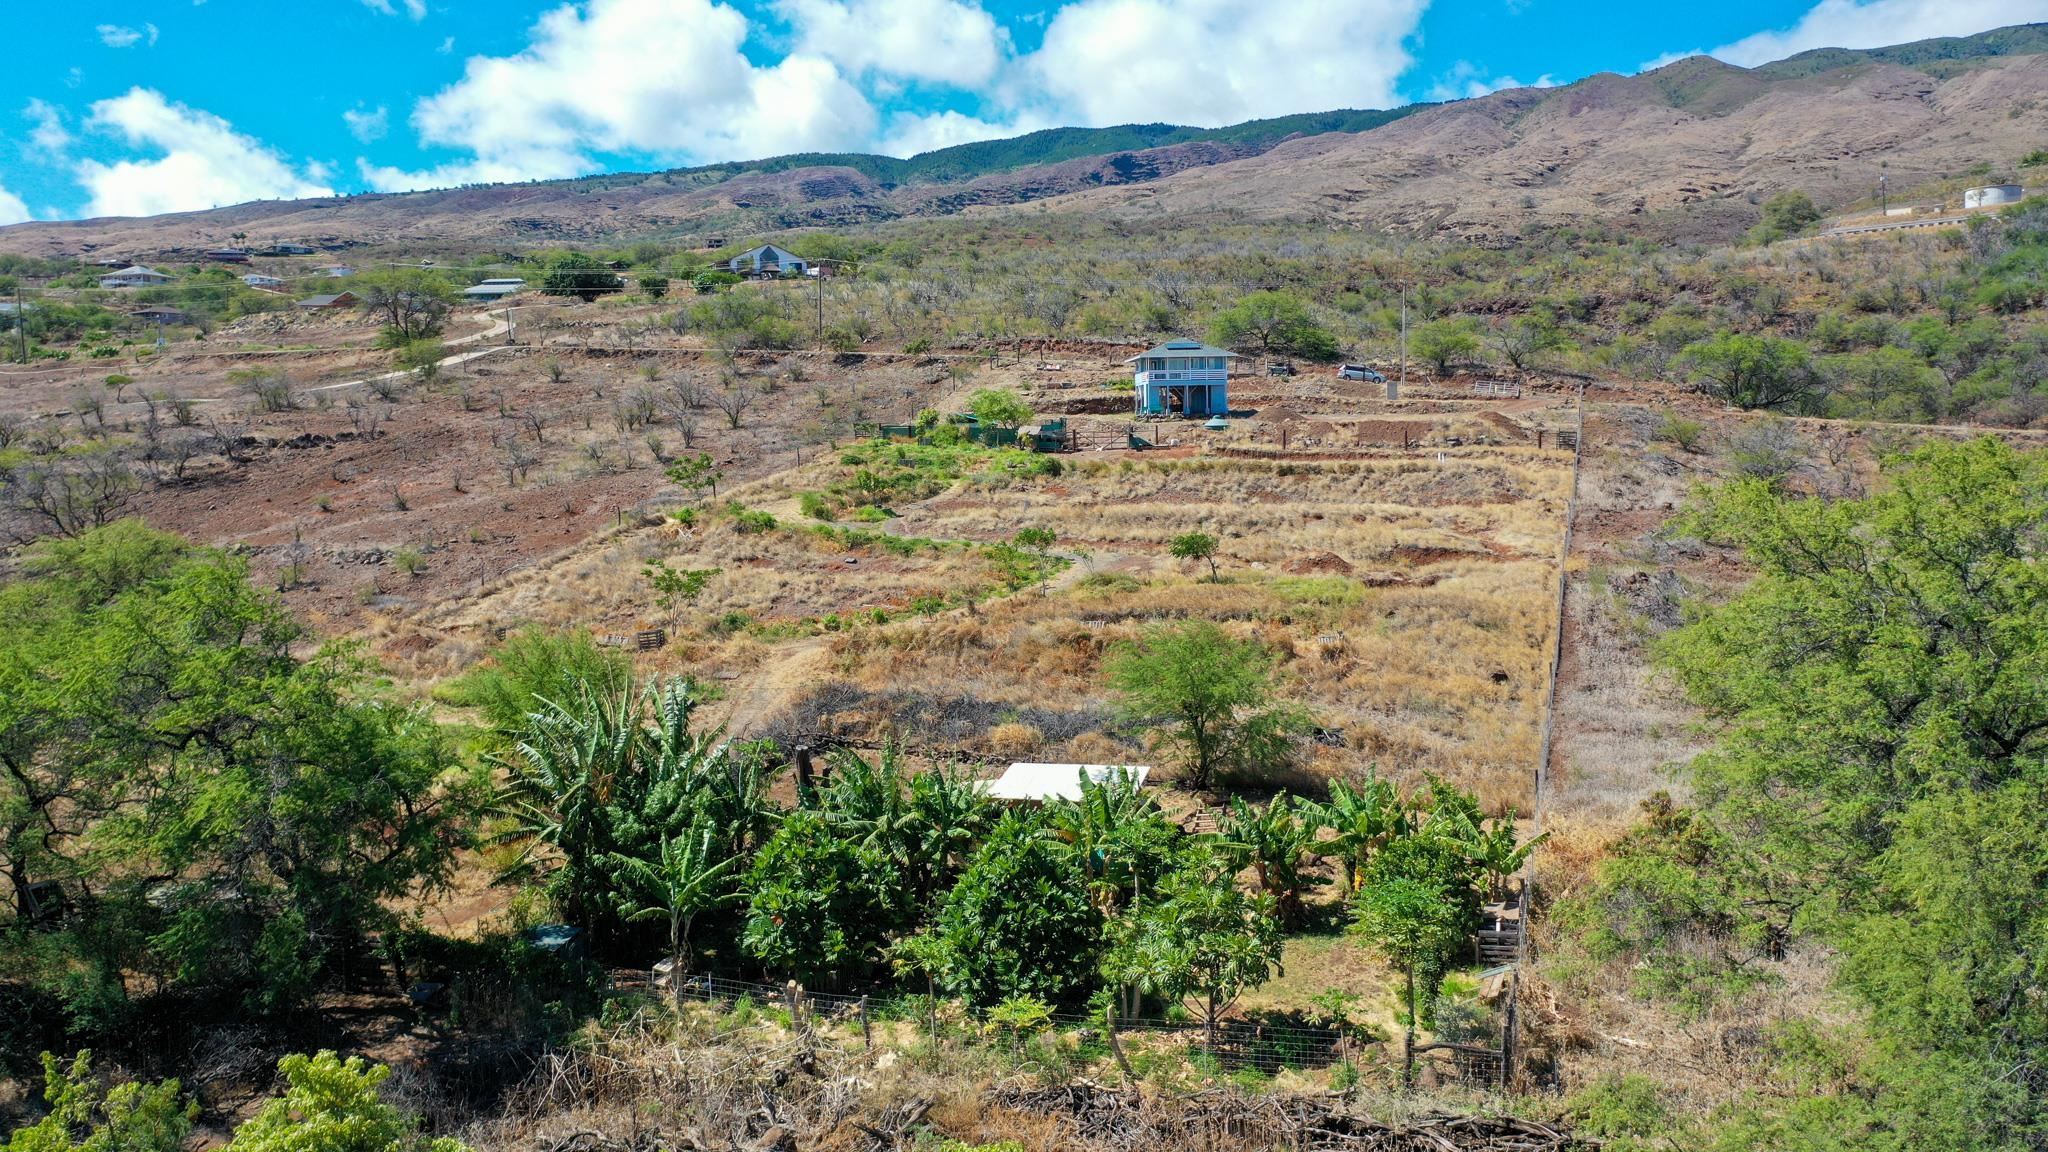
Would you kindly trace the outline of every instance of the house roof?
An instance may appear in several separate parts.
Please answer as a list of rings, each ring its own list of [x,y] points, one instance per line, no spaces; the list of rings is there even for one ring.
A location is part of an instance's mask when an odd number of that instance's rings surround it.
[[[1142,787],[1150,770],[1147,766],[1022,762],[1011,764],[1001,777],[989,784],[985,794],[992,799],[1005,800],[1044,801],[1055,799],[1079,800],[1082,796],[1081,780],[1084,774],[1093,783],[1104,784],[1120,772],[1128,773],[1135,784]]]
[[[1238,354],[1193,340],[1178,339],[1172,340],[1127,359],[1124,363],[1131,363],[1147,357],[1162,356],[1216,356],[1236,358]]]
[[[352,293],[345,293],[317,295],[297,301],[299,307],[322,307],[333,306],[346,299],[352,302],[355,298]]]
[[[514,294],[524,289],[523,282],[487,282],[463,289],[463,294],[470,296],[500,296]]]
[[[774,244],[764,244],[748,250],[732,258],[734,261],[750,259],[762,253],[775,253],[778,262],[794,261],[803,262],[803,258]]]
[[[480,281],[477,286],[493,286],[504,285],[523,286],[527,282],[522,278],[512,277],[504,278],[491,278]]]
[[[170,279],[166,275],[148,267],[132,265],[107,274],[104,278],[113,278],[145,275]]]

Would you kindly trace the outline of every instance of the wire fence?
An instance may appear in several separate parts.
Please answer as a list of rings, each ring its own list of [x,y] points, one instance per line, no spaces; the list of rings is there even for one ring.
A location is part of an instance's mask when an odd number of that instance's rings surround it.
[[[1008,1042],[1022,1055],[1033,1038],[1050,1035],[1060,1042],[1066,1062],[1094,1060],[1141,1072],[1165,1059],[1181,1060],[1222,1073],[1253,1071],[1267,1076],[1332,1069],[1344,1063],[1398,1065],[1399,1042],[1385,1042],[1364,1029],[1322,1027],[1294,1021],[1239,1016],[1217,1021],[1213,1030],[1198,1022],[1113,1018],[1097,1015],[1053,1011],[1020,1024],[1007,1021],[998,1012],[968,1010],[921,995],[811,991],[791,980],[780,986],[705,974],[685,976],[674,993],[680,998],[710,1004],[736,1005],[743,1001],[787,1013],[792,1021],[823,1021],[855,1029],[871,1044],[876,1027],[909,1022],[931,1035],[967,1027],[996,1042]],[[1415,1054],[1418,1066],[1432,1069],[1438,1079],[1486,1087],[1499,1085],[1505,1068],[1497,1020],[1467,1042],[1418,1045]]]

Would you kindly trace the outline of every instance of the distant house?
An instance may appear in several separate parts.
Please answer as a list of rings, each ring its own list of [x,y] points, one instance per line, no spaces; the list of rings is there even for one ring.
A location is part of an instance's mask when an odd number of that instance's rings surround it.
[[[273,244],[258,250],[257,255],[269,257],[282,256],[301,256],[314,254],[315,250],[308,246],[297,244]]]
[[[181,309],[167,305],[152,305],[134,311],[129,314],[139,320],[149,323],[176,324],[186,322],[187,316]]]
[[[351,308],[357,305],[358,299],[353,293],[344,292],[336,294],[318,295],[296,301],[296,307],[302,310],[313,311]]]
[[[808,263],[798,256],[772,244],[755,247],[728,260],[728,271],[745,276],[764,276],[801,275],[807,270]]]
[[[515,294],[525,289],[527,283],[521,278],[494,278],[485,280],[476,285],[464,289],[462,294],[467,299],[480,302],[493,302]]]
[[[143,266],[128,266],[101,278],[99,284],[101,288],[112,289],[161,285],[171,282],[173,277]]]
[[[250,261],[250,254],[245,250],[232,248],[206,250],[203,254],[204,258],[210,261],[222,263],[238,263],[245,264]]]
[[[286,281],[278,277],[262,274],[250,273],[240,277],[243,283],[255,288],[276,288],[284,285]]]
[[[1104,785],[1119,775],[1126,775],[1134,786],[1142,788],[1151,769],[1144,766],[1059,763],[1012,763],[1001,777],[986,786],[984,793],[989,799],[1008,802],[1043,803],[1057,799],[1080,801],[1083,797],[1081,781],[1085,777],[1091,784]]]
[[[345,265],[334,265],[320,269],[322,274],[331,278],[344,278],[353,276],[357,273],[353,267]]]
[[[1227,392],[1229,363],[1237,354],[1190,340],[1172,340],[1128,360],[1134,366],[1135,411],[1141,415],[1199,417],[1228,415],[1229,408]]]

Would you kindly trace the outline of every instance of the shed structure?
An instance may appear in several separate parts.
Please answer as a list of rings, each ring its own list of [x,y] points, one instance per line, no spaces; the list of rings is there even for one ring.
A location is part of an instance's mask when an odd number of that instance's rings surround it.
[[[1122,765],[1020,762],[1011,764],[1001,777],[989,784],[985,794],[991,799],[1000,801],[1044,803],[1056,799],[1079,800],[1083,795],[1081,782],[1083,778],[1097,785],[1105,784],[1120,773],[1127,773],[1136,786],[1143,787],[1150,770],[1148,766]]]

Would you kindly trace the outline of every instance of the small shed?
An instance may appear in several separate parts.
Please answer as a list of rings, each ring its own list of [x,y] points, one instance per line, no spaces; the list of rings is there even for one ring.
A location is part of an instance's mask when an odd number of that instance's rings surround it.
[[[485,302],[492,302],[519,293],[525,289],[527,283],[521,278],[493,278],[464,289],[462,293],[466,299]]]
[[[181,309],[167,305],[152,305],[134,311],[130,314],[136,319],[151,323],[172,324],[183,323],[187,319],[186,314]]]
[[[729,271],[745,276],[804,275],[809,265],[805,260],[773,244],[766,244],[751,249],[732,258],[727,262]]]
[[[1098,785],[1107,783],[1121,773],[1128,774],[1137,786],[1143,787],[1150,770],[1148,766],[1091,764],[1018,762],[1011,764],[999,778],[989,784],[986,794],[991,800],[1042,803],[1056,799],[1078,800],[1082,798],[1082,779]]]

